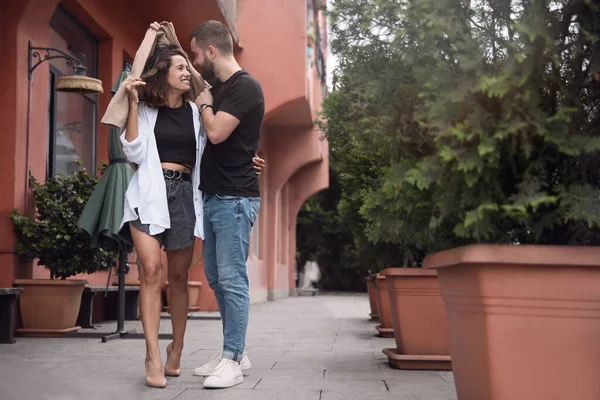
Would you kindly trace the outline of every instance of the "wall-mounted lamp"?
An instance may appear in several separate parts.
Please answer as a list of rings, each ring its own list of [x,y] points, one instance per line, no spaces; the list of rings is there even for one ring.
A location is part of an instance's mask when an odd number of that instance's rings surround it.
[[[103,93],[102,83],[100,80],[86,76],[87,69],[83,64],[85,57],[81,52],[77,58],[69,55],[58,49],[52,48],[33,47],[31,41],[29,41],[29,80],[31,81],[33,72],[37,66],[48,60],[60,58],[65,59],[68,67],[73,67],[74,75],[70,76],[62,76],[57,78],[55,86],[55,91],[60,92],[67,92],[85,94],[99,94]]]
[[[85,58],[84,54],[80,54],[77,58],[63,52],[63,51],[53,48],[33,47],[32,42],[29,40],[28,47],[29,51],[28,74],[29,81],[31,81],[33,72],[39,65],[48,60],[61,58],[66,60],[67,66],[73,67],[74,75],[70,76],[62,76],[57,78],[54,90],[58,92],[66,92],[84,94],[103,94],[102,81],[86,76],[86,68],[83,64]],[[26,214],[30,215],[29,182],[28,176],[29,168],[30,146],[30,129],[31,107],[31,84],[29,84],[28,93],[27,124],[27,132],[25,166],[26,173],[25,178],[24,193]]]

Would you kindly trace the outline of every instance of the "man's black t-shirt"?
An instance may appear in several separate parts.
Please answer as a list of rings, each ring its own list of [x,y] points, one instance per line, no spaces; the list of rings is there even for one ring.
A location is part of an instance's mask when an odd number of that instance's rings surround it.
[[[213,110],[215,114],[220,111],[225,112],[237,118],[240,122],[230,136],[224,141],[215,145],[208,140],[201,161],[201,178],[200,189],[207,194],[213,194],[248,197],[259,197],[259,183],[252,159],[256,153],[260,137],[260,131],[265,109],[263,92],[259,82],[244,70],[240,70],[230,77],[227,81],[220,83],[213,88]]]

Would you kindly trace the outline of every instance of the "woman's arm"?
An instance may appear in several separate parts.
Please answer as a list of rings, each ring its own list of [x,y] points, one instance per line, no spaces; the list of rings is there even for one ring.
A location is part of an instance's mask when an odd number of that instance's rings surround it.
[[[138,124],[138,103],[132,104],[130,101],[129,107],[129,111],[127,125],[125,132],[124,130],[125,136],[125,140],[130,143],[137,139],[139,137]]]
[[[129,78],[124,81],[126,91],[129,101],[129,112],[125,138],[129,142],[131,142],[138,138],[139,134],[138,129],[138,110],[139,102],[138,89],[137,91],[138,86],[142,86],[145,85],[145,82],[139,78]]]
[[[126,158],[130,163],[139,164],[146,159],[146,153],[147,141],[143,134],[140,137],[140,121],[142,121],[142,129],[144,129],[143,123],[145,114],[143,106],[140,106],[137,91],[137,86],[145,84],[141,79],[137,78],[124,81],[129,99],[129,115],[127,119],[127,127],[121,135],[121,145]]]

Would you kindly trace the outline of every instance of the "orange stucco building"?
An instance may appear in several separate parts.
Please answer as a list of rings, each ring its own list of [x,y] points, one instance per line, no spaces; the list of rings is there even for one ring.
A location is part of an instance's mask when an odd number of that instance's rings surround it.
[[[258,154],[267,160],[267,169],[260,179],[262,203],[258,222],[254,228],[248,265],[251,284],[251,302],[260,302],[288,296],[295,291],[296,216],[301,206],[311,195],[328,186],[328,146],[313,123],[326,90],[325,58],[327,42],[323,0],[175,0],[171,1],[97,0],[0,0],[0,162],[0,287],[11,287],[14,278],[41,278],[49,275],[43,267],[28,264],[14,254],[14,236],[9,214],[14,208],[24,213],[31,199],[26,180],[28,169],[39,181],[58,172],[69,172],[75,159],[81,159],[90,171],[108,159],[107,148],[108,128],[98,123],[110,100],[110,88],[122,69],[123,62],[131,60],[151,21],[172,21],[183,47],[188,50],[187,38],[192,29],[204,21],[214,19],[227,24],[234,38],[236,56],[241,65],[262,83],[266,101],[266,111]],[[72,71],[60,58],[38,65],[29,81],[29,41],[36,47],[54,47],[74,55],[83,51],[88,74],[103,81],[104,95],[61,94],[52,90],[56,78]],[[198,240],[189,279],[204,282],[200,304],[204,310],[216,310],[216,303],[204,277],[200,240]],[[107,271],[84,277],[92,284],[100,285],[106,283]],[[128,278],[137,279],[137,270],[133,267]]]

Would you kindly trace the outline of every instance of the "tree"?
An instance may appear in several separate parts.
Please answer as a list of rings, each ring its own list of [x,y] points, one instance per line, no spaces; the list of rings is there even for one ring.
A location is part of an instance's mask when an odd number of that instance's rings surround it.
[[[446,237],[473,242],[583,244],[598,244],[600,177],[598,153],[600,142],[598,135],[599,87],[590,69],[597,47],[600,17],[598,5],[585,1],[544,2],[536,1],[515,2],[505,1],[481,2],[471,5],[460,2],[449,2],[443,9],[436,1],[418,0],[406,9],[406,19],[420,22],[406,31],[406,37],[419,37],[403,50],[411,58],[422,83],[420,97],[424,99],[419,120],[433,146],[432,151],[408,167],[404,161],[391,165],[387,175],[390,188],[372,192],[366,202],[365,213],[371,217],[372,232],[380,236],[387,233],[380,230],[382,211],[402,219],[411,214],[410,203],[430,203],[418,230],[433,238]],[[398,202],[385,202],[391,198],[390,190],[411,193]],[[452,244],[440,243],[442,248]]]
[[[407,261],[418,262],[429,252],[472,242],[518,243],[598,244],[600,217],[600,167],[598,130],[600,114],[600,53],[598,46],[600,23],[599,4],[588,0],[550,1],[483,0],[479,2],[420,0],[333,0],[331,47],[340,59],[338,91],[325,100],[321,122],[331,148],[332,162],[339,174],[343,194],[340,205],[358,211],[368,238],[374,243],[396,243]]]
[[[376,243],[367,238],[367,222],[360,212],[364,197],[371,188],[379,184],[381,175],[390,162],[404,152],[403,146],[399,144],[405,139],[394,135],[382,135],[394,124],[411,124],[412,132],[417,133],[417,125],[394,112],[410,105],[410,99],[406,98],[404,103],[389,103],[388,98],[396,98],[400,92],[398,88],[387,84],[384,78],[405,80],[404,84],[411,85],[409,73],[399,78],[397,72],[387,67],[387,61],[391,56],[389,44],[384,40],[379,41],[377,35],[371,35],[369,41],[376,40],[376,45],[349,46],[347,29],[336,30],[335,22],[332,29],[335,33],[332,48],[340,55],[352,54],[341,58],[340,90],[331,93],[323,102],[322,118],[318,121],[329,142],[331,167],[330,188],[309,200],[300,213],[298,220],[298,246],[301,266],[309,256],[317,261],[322,271],[321,286],[326,289],[346,290],[364,289],[364,276],[387,267],[410,265],[415,261],[394,242],[381,240]],[[333,19],[364,11],[349,1],[345,10],[333,9]],[[386,118],[380,118],[372,113],[378,109],[385,110]],[[393,25],[395,15],[381,11],[388,16],[388,24]]]

